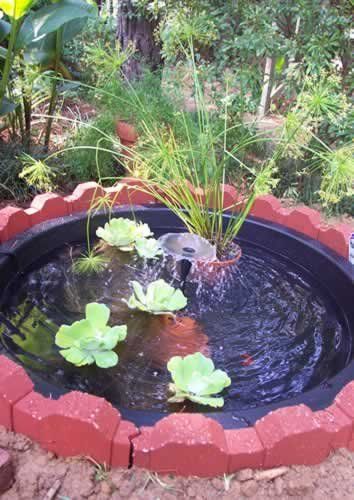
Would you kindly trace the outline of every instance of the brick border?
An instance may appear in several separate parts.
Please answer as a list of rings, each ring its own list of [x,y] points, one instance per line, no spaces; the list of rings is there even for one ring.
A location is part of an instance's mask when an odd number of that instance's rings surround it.
[[[76,391],[70,392],[56,400],[46,398],[33,390],[33,383],[23,368],[5,356],[0,356],[0,424],[10,430],[24,434],[40,444],[44,448],[62,456],[86,455],[108,466],[128,467],[133,465],[157,472],[207,477],[229,473],[246,468],[265,468],[296,464],[310,465],[322,462],[332,450],[345,446],[354,453],[354,380],[346,385],[328,408],[314,412],[304,405],[285,407],[269,413],[249,428],[226,430],[216,421],[201,414],[174,413],[163,418],[152,427],[137,428],[133,423],[122,419],[120,413],[105,399]],[[9,206],[0,211],[0,244],[39,223],[54,218],[89,209],[94,198],[106,194],[117,204],[153,204],[157,200],[138,189],[142,181],[128,178],[114,187],[105,189],[92,181],[78,185],[72,194],[64,197],[51,193],[36,196],[28,210]],[[285,209],[273,195],[265,195],[256,200],[251,212],[256,217],[281,224],[315,239],[346,259],[348,252],[348,239],[354,229],[344,223],[336,226],[324,223],[319,212],[307,207]],[[224,206],[229,206],[239,198],[233,186],[224,185]]]

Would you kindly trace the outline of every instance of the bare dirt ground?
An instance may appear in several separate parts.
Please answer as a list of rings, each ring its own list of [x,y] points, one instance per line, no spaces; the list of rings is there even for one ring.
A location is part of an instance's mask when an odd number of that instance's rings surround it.
[[[109,471],[87,459],[73,458],[67,459],[57,458],[51,453],[46,452],[23,436],[13,434],[0,427],[0,447],[9,450],[15,466],[15,480],[11,488],[0,497],[4,500],[110,500],[128,499],[133,500],[167,500],[192,498],[196,500],[233,499],[245,499],[268,500],[276,498],[298,500],[354,500],[354,453],[342,449],[333,454],[322,464],[310,467],[296,466],[288,468],[284,467],[267,471],[259,471],[243,470],[233,475],[213,479],[181,478],[170,476],[161,476],[138,469],[116,469]]]

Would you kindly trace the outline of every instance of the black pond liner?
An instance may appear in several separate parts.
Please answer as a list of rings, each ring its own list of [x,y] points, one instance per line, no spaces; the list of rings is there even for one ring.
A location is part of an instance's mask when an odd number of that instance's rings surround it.
[[[304,403],[314,410],[323,409],[331,404],[339,391],[354,378],[353,342],[354,336],[354,268],[345,260],[320,243],[314,240],[280,225],[249,217],[245,222],[237,240],[241,247],[249,245],[269,253],[293,266],[312,279],[331,299],[334,305],[335,311],[347,333],[340,358],[342,363],[335,375],[319,385],[288,399],[247,409],[211,411],[198,407],[198,411],[217,420],[226,428],[238,428],[247,427],[269,412],[278,408]],[[7,321],[1,311],[5,301],[7,290],[41,259],[62,246],[85,241],[87,214],[82,212],[71,216],[54,219],[35,226],[0,246],[0,324]],[[149,224],[153,231],[159,234],[167,232],[180,232],[184,230],[183,225],[179,219],[166,208],[159,206],[150,207],[138,206],[134,208],[135,218]],[[124,417],[140,425],[152,425],[167,414],[159,411],[127,409],[119,405],[119,409]],[[63,388],[45,380],[45,376],[33,370],[27,369],[35,385],[35,389],[45,396],[56,398],[68,391]],[[98,213],[91,220],[91,235],[95,234],[96,228],[107,221],[106,214]],[[132,207],[116,207],[113,212],[114,216],[132,217]],[[11,356],[11,351],[2,347],[2,353],[18,361],[16,357]],[[229,216],[224,215],[225,225]]]

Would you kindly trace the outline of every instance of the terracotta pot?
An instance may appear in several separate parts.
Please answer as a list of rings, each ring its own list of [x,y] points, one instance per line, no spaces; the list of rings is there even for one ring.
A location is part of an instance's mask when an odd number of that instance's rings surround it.
[[[233,242],[230,246],[230,250],[227,255],[224,259],[219,259],[212,261],[205,261],[201,260],[194,265],[192,269],[192,278],[194,274],[197,278],[198,277],[202,276],[205,280],[211,284],[219,280],[219,276],[222,271],[228,270],[232,271],[233,268],[237,266],[240,259],[242,255],[242,251],[240,246]]]
[[[137,132],[134,126],[125,121],[121,120],[118,120],[116,124],[116,133],[124,145],[129,146],[133,145],[136,143],[138,136]]]

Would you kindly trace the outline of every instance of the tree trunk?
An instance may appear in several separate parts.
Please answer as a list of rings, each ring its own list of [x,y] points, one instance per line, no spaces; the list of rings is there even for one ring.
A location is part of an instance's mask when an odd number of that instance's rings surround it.
[[[258,117],[262,118],[269,112],[271,100],[271,95],[273,84],[274,73],[275,67],[275,61],[276,61],[275,57],[266,57],[263,86],[261,100],[260,104],[258,108]]]
[[[119,2],[118,15],[118,20],[117,37],[122,49],[126,49],[130,45],[134,45],[136,52],[123,66],[123,71],[125,75],[130,81],[141,77],[144,66],[148,66],[153,72],[161,68],[162,60],[160,50],[160,44],[156,42],[154,35],[158,22],[154,20],[150,20],[141,16],[133,5],[132,0],[123,0]]]

